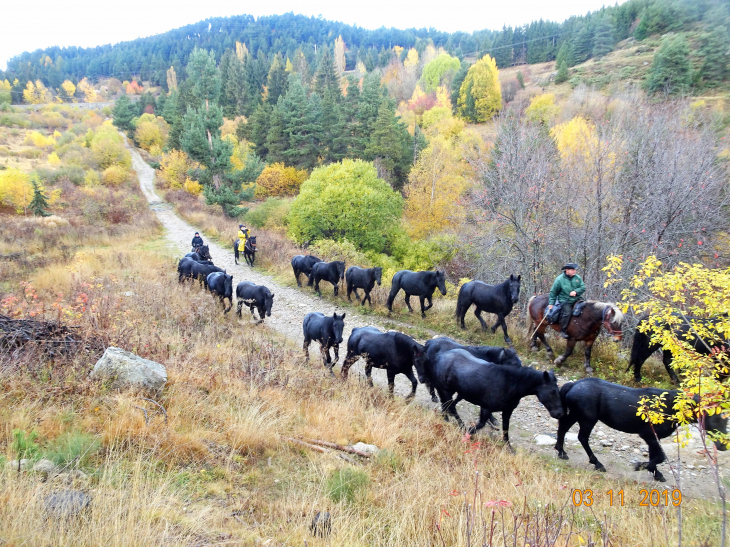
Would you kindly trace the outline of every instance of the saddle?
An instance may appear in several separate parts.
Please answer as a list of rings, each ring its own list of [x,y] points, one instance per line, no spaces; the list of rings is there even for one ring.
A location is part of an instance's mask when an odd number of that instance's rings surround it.
[[[554,324],[559,323],[561,318],[563,305],[559,302],[556,303],[551,310],[549,310],[545,317],[545,322],[549,324]],[[576,317],[580,316],[583,311],[585,307],[586,303],[585,301],[579,301],[573,306],[572,316]]]

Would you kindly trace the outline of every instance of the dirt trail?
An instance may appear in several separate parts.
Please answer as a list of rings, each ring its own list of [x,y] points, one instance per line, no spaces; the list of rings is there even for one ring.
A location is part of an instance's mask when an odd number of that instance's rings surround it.
[[[265,285],[275,294],[271,317],[266,318],[264,325],[281,333],[300,347],[303,341],[302,324],[304,316],[311,311],[319,311],[327,315],[346,312],[345,329],[341,348],[340,365],[346,353],[346,342],[353,328],[367,326],[388,330],[374,317],[365,317],[349,309],[342,309],[310,293],[277,284],[272,278],[244,264],[235,265],[232,249],[207,241],[215,264],[234,276],[233,286],[244,280]],[[630,479],[642,482],[651,480],[647,472],[633,470],[633,461],[646,461],[644,454],[646,446],[638,437],[619,433],[599,424],[591,436],[591,445],[600,461],[607,467],[609,477]],[[555,459],[558,463],[553,447],[557,424],[534,396],[524,398],[513,414],[510,427],[512,445]],[[162,201],[154,189],[154,170],[146,163],[135,149],[131,148],[133,167],[137,173],[142,190],[166,231],[166,238],[182,255],[190,251],[190,242],[197,229],[178,217],[169,205]],[[713,477],[704,458],[697,455],[699,445],[693,441],[682,453],[683,466],[682,477],[682,494],[696,497],[717,498]],[[566,440],[566,450],[570,456],[569,465],[588,470],[587,457],[577,440],[577,426],[573,427]],[[458,411],[466,423],[478,421],[478,408],[462,401],[458,406]],[[403,397],[411,391],[410,381],[398,374],[395,381],[395,395]],[[419,384],[415,400],[421,405],[436,410],[424,386]],[[380,386],[388,386],[385,370],[374,369],[372,375],[374,383]],[[310,347],[311,363],[322,367],[318,344],[314,342]],[[670,462],[676,463],[676,448],[664,442],[665,450]],[[665,487],[674,488],[668,464],[660,467],[668,480]],[[364,364],[360,360],[350,371],[364,376]],[[730,462],[730,452],[722,454],[720,460],[724,465]],[[522,359],[527,364],[533,361],[532,356],[522,355]],[[244,320],[250,320],[250,313],[244,308]],[[482,434],[497,435],[486,428]],[[235,305],[230,318],[235,321]],[[568,380],[559,377],[559,384]]]

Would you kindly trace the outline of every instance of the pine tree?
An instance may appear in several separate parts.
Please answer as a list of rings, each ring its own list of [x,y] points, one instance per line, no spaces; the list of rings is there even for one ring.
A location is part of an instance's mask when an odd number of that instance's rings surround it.
[[[702,36],[702,45],[700,52],[705,59],[700,69],[700,75],[707,86],[714,86],[724,81],[728,76],[728,51],[730,42],[727,29],[723,26],[717,26],[712,32]]]
[[[592,35],[587,25],[582,25],[576,34],[574,34],[572,41],[572,51],[575,63],[578,64],[585,62],[590,56],[592,52]]]
[[[227,111],[227,117],[232,118],[243,114],[245,110],[245,93],[244,62],[236,55],[232,55],[227,65],[227,69],[224,74],[222,70],[223,85],[222,94],[225,98],[227,109],[223,109],[225,114]]]
[[[36,176],[32,176],[31,182],[34,194],[32,199],[28,207],[35,216],[47,217],[51,215],[47,211],[49,204]]]
[[[323,97],[325,90],[329,90],[334,98],[339,101],[341,96],[339,84],[339,78],[332,53],[328,47],[324,46],[321,51],[320,57],[317,70],[315,85],[315,91]]]
[[[272,115],[273,109],[269,104],[262,103],[257,108],[253,115],[249,119],[247,126],[251,126],[247,130],[248,135],[246,136],[254,145],[256,154],[262,158],[266,158],[269,152],[267,145],[267,140],[270,127],[270,119]]]
[[[382,101],[378,111],[378,115],[374,124],[369,144],[366,150],[366,158],[374,160],[379,170],[379,176],[385,179],[393,186],[397,186],[399,182],[395,168],[401,167],[406,157],[404,153],[404,136],[403,132],[405,128],[395,115],[394,109],[388,101]],[[405,131],[406,142],[410,142],[410,135]]]
[[[284,97],[282,96],[274,107],[269,118],[268,130],[266,134],[265,146],[267,154],[265,159],[269,163],[277,163],[286,161],[285,153],[289,148],[290,145],[285,123],[285,115],[283,111],[283,107]],[[259,149],[257,145],[257,154]]]
[[[458,103],[458,99],[461,86],[467,74],[469,69],[469,65],[465,63],[462,63],[460,69],[456,73],[452,81],[451,90],[451,96],[452,108],[454,112],[456,112]]]
[[[570,37],[568,37],[562,43],[557,55],[556,60],[556,64],[559,66],[565,62],[566,68],[570,68],[576,64],[575,59],[573,53],[572,41]]]
[[[286,93],[288,82],[288,75],[284,64],[279,53],[273,59],[267,78],[267,103],[274,105],[277,103],[280,96]]]
[[[674,94],[687,92],[692,82],[692,67],[689,57],[689,46],[682,35],[668,35],[663,38],[661,46],[656,52],[645,81],[645,88],[651,93],[659,91]]]
[[[134,107],[127,95],[123,95],[118,99],[116,100],[115,105],[112,111],[113,120],[113,124],[121,130],[125,131],[132,130],[131,121],[135,116]]]
[[[347,125],[343,117],[342,109],[333,98],[330,92],[327,90],[321,104],[322,150],[323,160],[327,163],[337,162],[346,157],[348,153],[349,143]]]
[[[289,87],[282,103],[283,108],[285,132],[289,135],[289,147],[284,152],[286,163],[299,169],[310,169],[314,167],[317,157],[316,140],[317,127],[309,112],[309,108],[316,105],[308,101],[304,87],[298,75],[291,75],[289,83]]]
[[[569,75],[567,63],[565,60],[560,63],[554,82],[557,84],[563,83],[569,79]]]
[[[593,43],[593,58],[600,58],[613,51],[614,45],[614,30],[610,20],[605,16],[598,21],[594,32]]]

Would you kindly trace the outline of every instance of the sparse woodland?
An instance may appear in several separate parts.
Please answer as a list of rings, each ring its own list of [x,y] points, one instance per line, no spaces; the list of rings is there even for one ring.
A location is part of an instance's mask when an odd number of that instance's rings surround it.
[[[390,281],[397,270],[445,269],[448,291],[425,319],[408,315],[401,300],[395,307],[393,327],[427,340],[435,332],[475,343],[502,345],[501,338],[484,334],[470,315],[466,332],[459,329],[452,313],[459,287],[476,278],[493,284],[520,273],[523,292],[509,326],[521,333],[517,353],[528,351],[521,317],[529,296],[546,293],[565,262],[577,262],[590,299],[617,302],[629,317],[623,346],[596,344],[596,376],[629,385],[625,355],[638,314],[650,311],[670,322],[679,314],[719,319],[711,335],[727,336],[727,270],[730,265],[728,174],[730,107],[727,102],[730,7],[720,0],[633,0],[561,23],[539,22],[513,29],[450,34],[431,30],[364,29],[296,15],[215,19],[114,47],[51,49],[18,55],[0,75],[0,312],[6,318],[52,321],[74,328],[85,349],[49,357],[42,346],[0,350],[0,545],[196,544],[357,545],[630,545],[678,544],[680,529],[686,545],[719,545],[725,510],[712,500],[686,499],[681,508],[637,508],[635,486],[524,452],[512,456],[488,438],[470,438],[437,415],[357,384],[331,382],[301,363],[300,350],[266,327],[245,327],[219,314],[206,294],[179,288],[159,225],[140,189],[126,144],[136,145],[156,172],[156,187],[177,214],[228,249],[242,221],[260,238],[257,265],[279,283],[294,285],[289,260],[305,252],[363,267],[382,266],[383,285],[372,289],[373,309],[357,308],[383,320]],[[87,380],[88,370],[110,344],[166,365],[171,378],[156,403],[165,409],[164,420],[135,395]],[[40,500],[55,483],[5,465],[20,458],[45,459],[81,472],[64,485],[95,492],[92,516],[47,529]],[[676,337],[670,340],[687,393],[702,393],[701,407],[710,414],[730,412],[730,395],[721,374],[728,356],[699,357]],[[349,461],[289,442],[290,438],[373,443],[383,449],[376,458]],[[591,509],[570,503],[571,489],[633,489],[626,507],[610,506],[603,495]],[[333,535],[327,539],[311,534],[312,508],[333,514]],[[660,360],[651,359],[644,373],[646,386],[670,387]],[[718,467],[717,486],[723,496],[727,471]],[[661,420],[647,401],[646,419]]]

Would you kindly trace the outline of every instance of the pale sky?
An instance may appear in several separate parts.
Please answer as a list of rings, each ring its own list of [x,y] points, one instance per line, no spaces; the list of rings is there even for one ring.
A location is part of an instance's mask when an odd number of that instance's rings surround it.
[[[319,0],[315,1],[271,0],[252,2],[225,0],[196,1],[185,0],[36,0],[28,4],[17,0],[4,2],[0,18],[0,69],[5,69],[8,59],[20,53],[54,45],[88,47],[130,40],[157,34],[211,17],[249,14],[256,17],[289,12],[328,19],[371,29],[382,27],[409,28],[435,28],[446,32],[461,31],[469,32],[482,29],[501,29],[503,25],[517,26],[541,19],[561,22],[572,15],[583,15],[604,5],[613,5],[616,0],[462,0],[454,3],[429,0],[414,1],[382,0],[351,1],[343,0]]]

